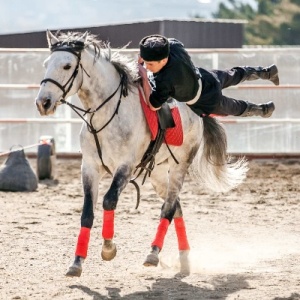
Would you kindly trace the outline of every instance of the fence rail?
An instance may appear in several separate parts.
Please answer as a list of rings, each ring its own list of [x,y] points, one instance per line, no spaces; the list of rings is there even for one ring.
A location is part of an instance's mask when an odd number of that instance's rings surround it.
[[[281,155],[286,156],[295,156],[300,155],[300,56],[300,47],[279,47],[277,48],[252,48],[230,49],[187,49],[191,56],[196,66],[200,66],[206,69],[226,69],[230,67],[248,65],[248,66],[267,65],[274,63],[278,66],[280,77],[280,86],[275,86],[267,81],[247,81],[241,84],[224,90],[224,94],[229,97],[248,100],[255,103],[260,103],[273,100],[276,106],[276,110],[271,118],[262,118],[218,117],[226,129],[228,140],[228,153],[243,153],[247,155],[268,155],[272,157]],[[8,149],[15,144],[31,145],[37,141],[41,135],[52,135],[56,141],[57,153],[76,153],[80,152],[79,136],[82,120],[66,106],[60,106],[55,115],[48,117],[41,117],[34,105],[35,98],[45,71],[42,66],[43,62],[50,53],[49,49],[18,49],[0,48],[0,103],[1,107],[0,114],[0,152]],[[133,58],[137,58],[138,49],[111,49]],[[79,98],[75,96],[67,100],[80,106]]]

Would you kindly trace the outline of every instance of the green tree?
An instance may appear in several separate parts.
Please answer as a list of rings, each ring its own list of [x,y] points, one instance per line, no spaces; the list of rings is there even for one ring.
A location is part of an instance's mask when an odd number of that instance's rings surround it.
[[[298,13],[293,16],[291,22],[287,23],[285,22],[280,24],[279,28],[278,35],[274,37],[274,44],[287,45],[299,45],[300,43],[300,13]]]
[[[243,19],[252,20],[256,15],[256,11],[248,4],[243,4],[236,0],[230,0],[230,5],[231,3],[232,8],[228,7],[227,6],[226,4],[222,3],[219,4],[219,8],[217,12],[212,14],[214,18],[229,19]]]
[[[244,43],[250,45],[300,45],[300,0],[256,0],[257,4],[257,11],[248,4],[244,4],[237,0],[230,0],[228,5],[220,2],[217,12],[213,14],[213,18],[238,19],[243,19],[249,21],[245,26],[245,38]]]

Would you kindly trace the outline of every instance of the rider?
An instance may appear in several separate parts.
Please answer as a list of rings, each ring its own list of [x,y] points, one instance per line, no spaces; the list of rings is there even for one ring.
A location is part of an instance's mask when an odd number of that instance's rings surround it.
[[[251,80],[262,79],[269,80],[279,86],[278,70],[275,64],[268,67],[253,67],[245,66],[235,67],[229,70],[215,70],[209,71],[202,68],[195,67],[190,57],[181,42],[175,39],[169,39],[160,35],[151,35],[143,38],[140,42],[139,71],[141,76],[146,99],[152,111],[160,108],[162,104],[170,98],[173,98],[181,102],[186,102],[189,107],[197,114],[202,117],[211,114],[240,116],[244,117],[249,116],[260,116],[266,118],[271,116],[275,108],[273,101],[262,104],[256,104],[242,100],[238,100],[224,96],[221,89],[236,85],[246,80]],[[146,69],[153,73],[153,80],[149,81]]]

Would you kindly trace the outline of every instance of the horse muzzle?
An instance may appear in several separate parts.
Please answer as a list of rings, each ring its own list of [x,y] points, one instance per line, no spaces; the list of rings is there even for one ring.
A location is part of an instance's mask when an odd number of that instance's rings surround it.
[[[56,109],[57,103],[58,102],[54,102],[51,98],[47,97],[43,98],[36,98],[35,101],[37,108],[39,112],[42,116],[54,114]]]

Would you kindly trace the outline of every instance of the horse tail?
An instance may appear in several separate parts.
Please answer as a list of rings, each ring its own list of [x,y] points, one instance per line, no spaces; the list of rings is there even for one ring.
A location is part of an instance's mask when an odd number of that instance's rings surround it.
[[[247,172],[248,171],[247,162],[244,158],[239,159],[235,162],[231,162],[227,154],[227,138],[225,130],[216,118],[208,117],[203,117],[203,139],[195,157],[190,167],[190,174],[199,181],[199,180],[209,189],[216,192],[226,192],[236,187],[244,181]]]

